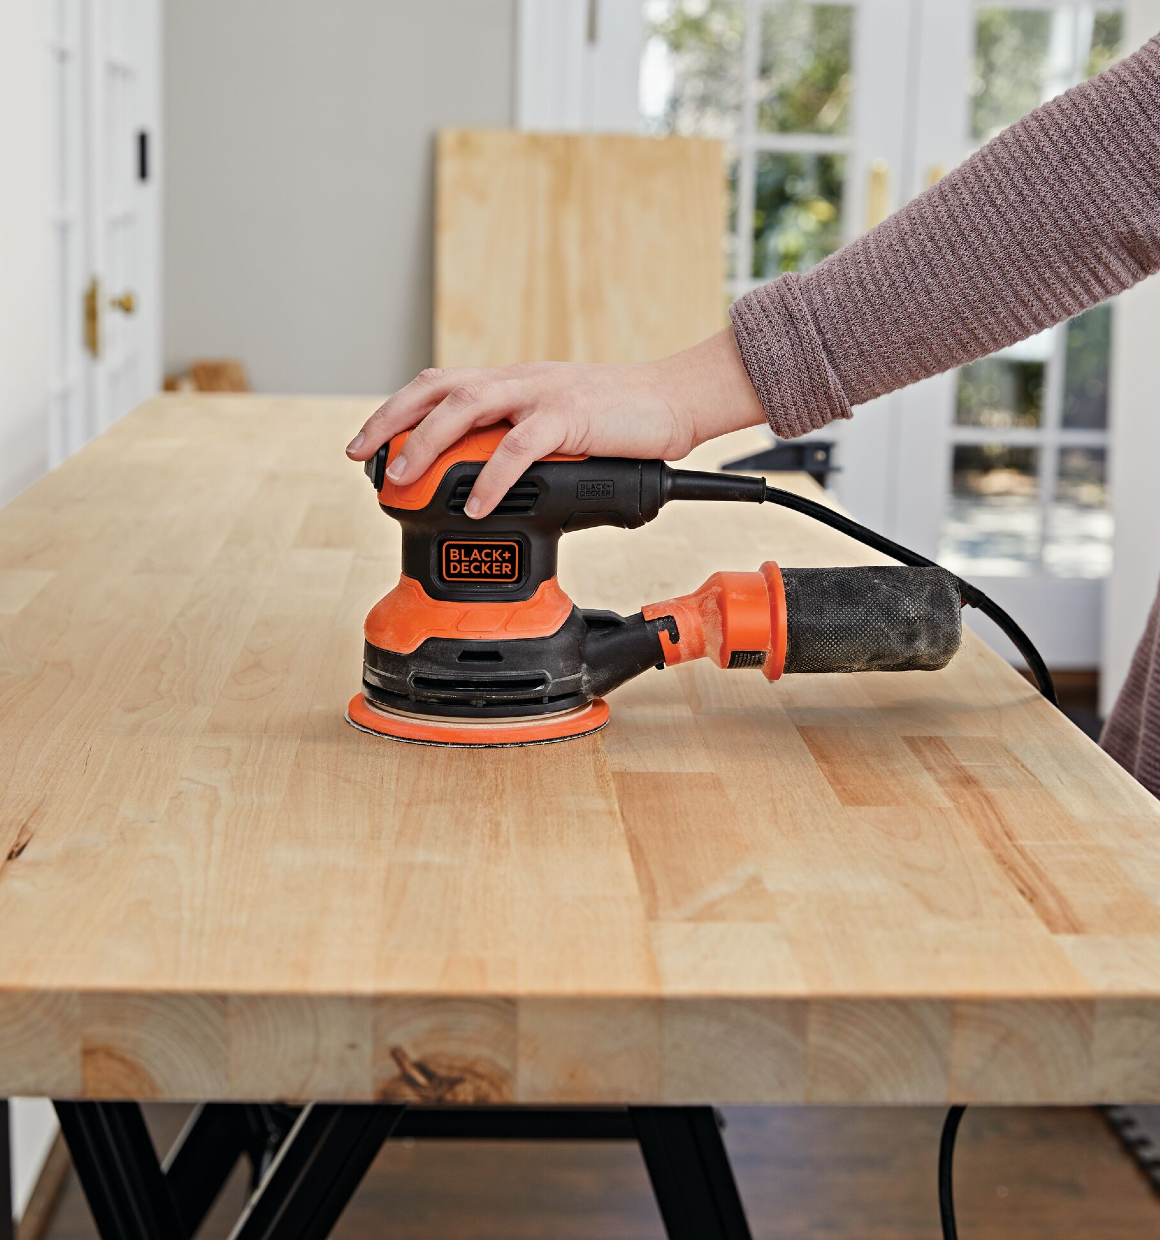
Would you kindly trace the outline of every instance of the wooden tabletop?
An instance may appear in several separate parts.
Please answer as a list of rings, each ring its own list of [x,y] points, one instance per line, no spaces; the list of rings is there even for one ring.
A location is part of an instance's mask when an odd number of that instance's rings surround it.
[[[442,750],[390,743],[352,730],[342,712],[360,677],[362,617],[398,576],[398,532],[341,448],[374,401],[177,395],[150,402],[0,512],[0,1093],[103,1097],[713,1102],[1160,1100],[1160,807],[976,638],[944,672],[765,679],[700,663],[648,673],[613,694],[611,725],[596,737],[509,751]],[[648,528],[572,534],[562,542],[561,583],[580,604],[623,610],[694,588],[714,569],[868,562],[864,549],[783,509],[672,504]],[[754,435],[700,449],[695,464],[711,466],[752,445]]]

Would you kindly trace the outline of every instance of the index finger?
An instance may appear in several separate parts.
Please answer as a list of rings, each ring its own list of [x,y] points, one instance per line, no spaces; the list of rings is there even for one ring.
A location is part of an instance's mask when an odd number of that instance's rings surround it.
[[[355,460],[367,460],[388,440],[419,422],[457,386],[470,382],[487,373],[484,368],[465,368],[428,368],[386,400],[367,420],[346,449],[347,455]]]

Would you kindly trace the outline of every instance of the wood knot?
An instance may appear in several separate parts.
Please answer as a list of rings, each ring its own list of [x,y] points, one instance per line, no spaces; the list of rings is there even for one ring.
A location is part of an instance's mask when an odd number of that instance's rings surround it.
[[[389,1047],[389,1054],[398,1071],[394,1078],[379,1083],[376,1093],[380,1100],[405,1101],[429,1105],[459,1105],[500,1101],[507,1095],[502,1082],[483,1066],[453,1061],[437,1062],[441,1057],[426,1060],[414,1058],[400,1045]]]

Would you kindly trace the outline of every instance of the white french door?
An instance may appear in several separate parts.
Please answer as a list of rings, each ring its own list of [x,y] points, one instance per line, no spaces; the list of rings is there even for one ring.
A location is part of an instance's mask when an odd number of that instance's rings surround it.
[[[158,157],[160,0],[49,0],[51,192],[50,403],[49,463],[57,464],[161,386]]]
[[[559,7],[526,3],[523,27],[522,122],[528,127],[614,128],[720,137],[727,143],[732,207],[723,266],[727,300],[789,270],[805,270],[921,191],[1017,117],[1117,58],[1122,28],[1117,0],[717,0],[561,0]],[[1109,569],[1111,534],[1106,495],[1107,385],[1111,312],[1105,307],[985,361],[873,402],[851,420],[816,433],[837,443],[834,490],[856,517],[975,580],[1023,623],[1054,667],[1097,667],[1102,583]],[[534,57],[549,6],[559,23],[555,44],[573,49],[565,72],[552,57]]]

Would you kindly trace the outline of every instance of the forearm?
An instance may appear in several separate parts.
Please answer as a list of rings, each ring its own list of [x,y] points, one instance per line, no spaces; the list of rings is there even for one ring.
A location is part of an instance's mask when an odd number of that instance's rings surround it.
[[[788,275],[741,298],[731,309],[735,335],[746,368],[775,432],[792,437],[849,414],[850,407],[1024,339],[1123,290],[1160,267],[1160,39],[1159,35],[1126,60],[1029,114],[889,219],[804,275]]]

